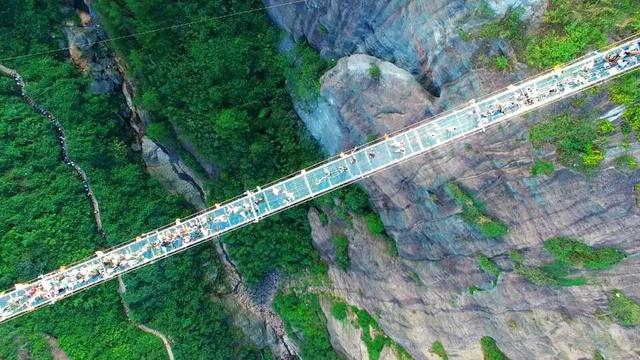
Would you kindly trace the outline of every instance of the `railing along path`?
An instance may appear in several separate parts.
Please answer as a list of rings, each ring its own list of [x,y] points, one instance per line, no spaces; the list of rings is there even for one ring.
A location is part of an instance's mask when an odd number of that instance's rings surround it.
[[[510,86],[505,89],[418,123],[372,142],[342,153],[321,163],[273,183],[251,190],[238,197],[161,228],[139,236],[133,241],[109,250],[96,252],[95,257],[41,276],[33,282],[15,285],[14,289],[0,295],[0,323],[49,304],[143,266],[180,252],[202,242],[260,220],[315,197],[352,183],[391,166],[425,153],[440,146],[569,96],[640,67],[640,38],[634,38],[601,52],[594,52],[564,66],[553,69],[528,80]]]

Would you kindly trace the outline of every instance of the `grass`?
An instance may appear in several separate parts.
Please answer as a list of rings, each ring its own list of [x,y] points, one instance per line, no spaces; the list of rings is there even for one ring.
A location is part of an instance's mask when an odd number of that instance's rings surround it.
[[[493,338],[488,336],[485,336],[481,338],[480,342],[484,360],[506,360],[510,359],[498,348],[496,341]]]
[[[336,262],[341,269],[347,270],[350,264],[350,261],[348,253],[348,249],[349,241],[347,237],[343,235],[337,235],[332,238],[335,251]]]
[[[640,325],[640,304],[628,296],[618,289],[614,289],[608,302],[609,309],[614,317],[622,324],[626,326],[633,326]]]
[[[488,238],[496,238],[504,236],[508,231],[507,227],[500,222],[489,217],[486,213],[485,206],[479,201],[466,192],[457,184],[453,182],[449,182],[446,186],[454,200],[462,209],[461,215],[464,221],[475,228],[484,236]]]
[[[541,159],[535,159],[534,164],[531,170],[531,175],[534,176],[543,175],[550,176],[552,175],[554,171],[554,167],[552,162],[543,160]]]
[[[482,27],[477,35],[478,38],[485,39],[505,39],[514,40],[523,39],[525,36],[525,25],[522,20],[522,16],[524,12],[522,8],[518,7],[510,10],[500,19],[487,23]]]
[[[511,258],[513,262],[517,264],[521,264],[524,260],[524,257],[520,251],[515,249],[512,249],[508,251],[508,256]]]
[[[582,267],[589,270],[601,270],[608,269],[614,266],[627,256],[625,252],[611,247],[607,247],[595,248],[579,241],[563,237],[556,237],[546,241],[544,247],[549,253],[553,255],[556,260],[564,262],[576,267]]]
[[[432,345],[430,351],[438,356],[443,360],[448,360],[448,356],[443,345],[440,341],[436,341],[432,343]]]

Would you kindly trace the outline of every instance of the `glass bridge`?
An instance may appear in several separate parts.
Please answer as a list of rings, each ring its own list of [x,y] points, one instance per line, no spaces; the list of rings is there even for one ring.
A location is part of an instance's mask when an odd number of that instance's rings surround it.
[[[509,87],[503,90],[418,123],[372,142],[344,152],[321,163],[273,183],[253,189],[238,197],[164,227],[139,236],[133,241],[109,250],[96,252],[94,257],[43,275],[30,283],[18,284],[9,291],[0,294],[0,323],[50,304],[120,275],[180,252],[190,247],[262,219],[313,198],[359,180],[386,168],[415,157],[435,148],[550,103],[577,93],[585,89],[640,67],[640,37],[600,52],[594,52],[575,61]]]

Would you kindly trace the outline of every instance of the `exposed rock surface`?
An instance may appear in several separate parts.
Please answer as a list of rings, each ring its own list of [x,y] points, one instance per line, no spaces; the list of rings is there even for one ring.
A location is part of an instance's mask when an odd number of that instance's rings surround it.
[[[160,181],[166,189],[173,193],[184,197],[189,203],[194,204],[197,208],[202,209],[206,208],[205,199],[205,195],[202,191],[202,186],[189,168],[178,158],[169,152],[160,144],[144,136],[141,142],[143,157],[146,163],[148,172]],[[200,186],[193,185],[195,183]]]
[[[401,258],[390,257],[384,241],[369,234],[364,224],[356,220],[353,229],[342,229],[349,237],[350,271],[344,272],[332,266],[330,276],[335,287],[348,301],[378,315],[382,329],[418,359],[428,358],[430,344],[436,340],[442,341],[449,353],[465,358],[480,357],[479,339],[486,334],[494,337],[502,349],[513,359],[589,358],[596,348],[609,358],[631,358],[637,355],[640,338],[637,329],[626,328],[594,316],[599,311],[605,311],[609,291],[617,286],[635,298],[640,297],[638,266],[640,257],[633,255],[612,270],[588,275],[592,280],[588,286],[555,289],[531,285],[511,270],[512,264],[505,255],[508,249],[523,249],[529,262],[544,259],[541,243],[549,237],[564,235],[581,239],[590,244],[616,246],[632,254],[640,253],[640,219],[633,195],[635,185],[640,179],[640,172],[623,173],[609,166],[616,148],[609,149],[605,169],[589,177],[562,167],[550,177],[531,177],[530,172],[535,153],[528,139],[528,128],[546,114],[557,113],[566,108],[566,101],[525,118],[515,120],[432,152],[373,176],[364,183],[390,234],[397,242]],[[332,121],[344,130],[340,143],[318,138],[328,151],[362,142],[368,134],[381,134],[414,122],[437,107],[426,92],[416,90],[417,83],[391,64],[381,64],[381,79],[374,83],[365,70],[374,59],[360,54],[341,59],[323,78],[321,94]],[[454,178],[485,202],[490,213],[508,224],[510,232],[503,240],[486,240],[464,223],[458,214],[460,210],[444,191],[442,185]],[[489,283],[490,279],[479,268],[473,256],[478,250],[494,258],[505,270],[495,290],[470,295],[467,290],[472,285]],[[329,258],[331,229],[322,225],[314,212],[310,215],[315,245]],[[326,121],[326,115],[305,115],[306,122]],[[591,101],[601,106],[607,105],[601,97]],[[630,153],[640,155],[637,148]],[[546,148],[549,157],[553,150]]]
[[[477,80],[471,72],[473,54],[477,49],[477,43],[463,41],[460,34],[484,23],[488,20],[477,16],[481,4],[486,3],[501,17],[512,6],[521,6],[527,19],[538,17],[548,2],[544,0],[493,0],[486,2],[482,0],[433,0],[427,1],[409,0],[311,0],[298,4],[272,8],[269,13],[274,22],[297,39],[304,38],[324,56],[337,58],[356,53],[364,53],[389,61],[410,72],[432,94],[439,94],[443,87],[454,87],[465,93],[475,88]],[[265,4],[270,6],[290,2],[289,0],[264,0]]]

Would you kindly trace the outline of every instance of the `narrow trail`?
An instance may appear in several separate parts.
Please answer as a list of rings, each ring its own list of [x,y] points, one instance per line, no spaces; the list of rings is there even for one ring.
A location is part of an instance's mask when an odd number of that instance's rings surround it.
[[[90,200],[93,211],[93,215],[97,230],[101,237],[105,239],[106,235],[103,229],[98,200],[95,196],[90,186],[88,178],[85,171],[69,157],[68,148],[64,130],[60,123],[55,116],[32,98],[26,94],[24,80],[17,71],[6,67],[0,64],[0,72],[7,76],[11,77],[15,82],[20,91],[22,99],[40,114],[48,118],[55,130],[59,141],[62,158],[67,165],[71,166],[78,175],[82,181],[84,191]],[[142,324],[135,324],[140,330],[160,338],[163,343],[167,353],[169,360],[174,360],[173,352],[167,337],[162,333],[154,329],[148,327]],[[124,283],[120,276],[118,277],[120,298],[128,320],[135,323],[132,319],[130,313],[130,309],[124,298],[126,288]]]
[[[83,189],[91,204],[93,211],[93,215],[97,230],[101,237],[105,239],[105,233],[103,229],[100,213],[99,204],[91,188],[86,172],[76,163],[69,157],[68,147],[66,140],[64,129],[55,116],[32,98],[26,94],[24,81],[20,74],[16,71],[0,64],[0,72],[14,79],[17,87],[19,88],[22,99],[35,110],[49,120],[56,132],[60,146],[61,156],[64,162],[73,168],[82,181]]]
[[[163,343],[167,353],[169,360],[174,360],[174,357],[170,343],[168,339],[164,334],[157,330],[151,328],[143,324],[136,324],[137,327],[142,331],[160,338]],[[121,276],[117,276],[119,286],[118,291],[121,297],[121,301],[124,308],[126,316],[131,322],[136,323],[131,317],[131,312],[129,307],[124,298],[124,294],[126,293],[126,287],[123,280]]]

